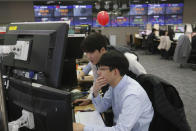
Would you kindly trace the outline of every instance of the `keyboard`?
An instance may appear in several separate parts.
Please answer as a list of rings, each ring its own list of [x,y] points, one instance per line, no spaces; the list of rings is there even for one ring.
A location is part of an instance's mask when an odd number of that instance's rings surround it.
[[[77,111],[79,112],[75,113],[75,121],[76,123],[80,123],[85,125],[100,126],[104,127],[105,125],[101,116],[99,113],[100,112],[95,111],[83,112]]]

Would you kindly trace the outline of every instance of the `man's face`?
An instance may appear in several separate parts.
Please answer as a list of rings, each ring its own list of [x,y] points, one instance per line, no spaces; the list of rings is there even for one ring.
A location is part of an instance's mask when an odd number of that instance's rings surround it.
[[[86,52],[86,55],[90,62],[95,65],[98,63],[101,57],[105,52],[105,50],[103,47],[100,51],[96,50],[93,52]]]
[[[108,66],[100,66],[98,69],[97,74],[98,72],[98,76],[104,78],[107,82],[107,83],[111,84],[114,74],[114,70],[111,70],[111,72]]]

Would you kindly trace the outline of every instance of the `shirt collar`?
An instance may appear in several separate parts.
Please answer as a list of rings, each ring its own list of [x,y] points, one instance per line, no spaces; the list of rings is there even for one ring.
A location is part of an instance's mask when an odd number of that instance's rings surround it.
[[[113,89],[118,92],[119,91],[124,87],[125,84],[126,86],[126,82],[125,82],[128,76],[126,75],[124,75],[120,81]]]

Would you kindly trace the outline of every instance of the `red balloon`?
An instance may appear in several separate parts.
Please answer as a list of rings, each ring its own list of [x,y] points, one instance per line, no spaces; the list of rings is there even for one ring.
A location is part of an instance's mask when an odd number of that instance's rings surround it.
[[[100,24],[104,26],[108,24],[109,20],[109,16],[107,12],[106,11],[102,11],[97,14],[97,19],[99,23]]]

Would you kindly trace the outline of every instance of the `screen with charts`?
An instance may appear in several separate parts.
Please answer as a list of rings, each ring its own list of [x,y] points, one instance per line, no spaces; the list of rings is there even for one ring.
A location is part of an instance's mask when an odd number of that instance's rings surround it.
[[[166,4],[166,14],[182,14],[183,13],[183,9],[184,5],[183,3],[180,3],[176,4]]]
[[[93,27],[100,27],[102,26],[98,23],[97,18],[95,15],[93,18]]]
[[[35,5],[34,7],[34,11],[35,17],[53,17],[54,11],[54,6],[43,6]]]
[[[167,15],[165,18],[165,24],[182,24],[183,22],[183,16],[181,15]]]
[[[74,26],[74,18],[70,16],[71,17],[57,17],[56,16],[55,21],[70,21],[70,26]]]
[[[73,5],[73,12],[74,16],[92,16],[92,5]]]
[[[164,16],[160,15],[162,16],[157,15],[155,16],[148,16],[148,23],[151,23],[152,25],[157,24],[162,25],[166,24],[164,22]]]
[[[90,16],[87,17],[83,16],[78,17],[80,16],[76,17],[74,17],[74,23],[75,27],[77,25],[85,25],[83,24],[88,25],[92,25],[92,17]]]
[[[183,25],[174,25],[174,32],[183,33],[185,32],[185,26]]]
[[[147,16],[130,16],[130,26],[143,26],[147,24]]]
[[[163,15],[165,12],[165,4],[148,4],[148,15]]]
[[[73,16],[73,6],[63,6],[57,5],[56,7],[55,5],[54,12],[54,16],[57,17],[62,17],[69,16]]]
[[[137,4],[133,5],[134,4],[130,5],[130,15],[146,15],[147,13],[148,5],[146,4]]]
[[[129,16],[113,16],[111,20],[111,25],[114,27],[127,26],[129,26]]]
[[[175,33],[175,35],[174,40],[178,40],[181,35],[184,35],[184,33]]]

